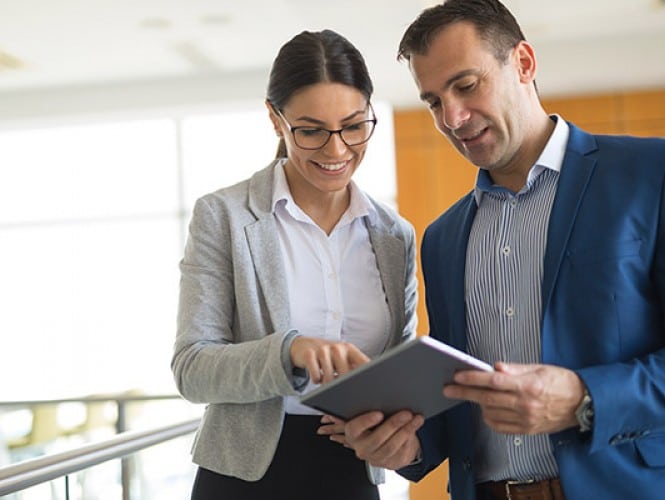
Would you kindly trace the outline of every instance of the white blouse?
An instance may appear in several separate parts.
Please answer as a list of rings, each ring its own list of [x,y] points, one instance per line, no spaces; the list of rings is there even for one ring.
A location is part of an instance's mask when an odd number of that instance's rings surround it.
[[[284,161],[275,166],[274,186],[272,207],[276,218],[286,277],[290,307],[291,326],[303,335],[353,343],[369,357],[374,357],[384,350],[389,338],[389,312],[375,256],[363,218],[375,216],[373,207],[359,188],[352,181],[350,185],[350,205],[329,236],[293,202],[283,168]],[[319,414],[315,410],[300,404],[298,397],[288,396],[285,401],[287,414]],[[303,394],[317,386],[310,382]]]

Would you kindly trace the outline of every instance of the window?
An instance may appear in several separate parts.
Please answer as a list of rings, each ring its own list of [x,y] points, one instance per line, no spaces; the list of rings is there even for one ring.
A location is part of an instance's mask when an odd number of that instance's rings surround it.
[[[271,162],[278,143],[262,103],[242,111],[153,119],[5,131],[0,131],[2,166],[0,170],[0,239],[2,246],[0,264],[0,301],[3,311],[0,320],[3,335],[0,364],[0,380],[11,381],[0,386],[1,400],[42,399],[79,396],[138,388],[147,392],[172,393],[174,389],[169,364],[174,337],[179,272],[177,265],[182,255],[183,235],[196,197],[243,179]],[[376,198],[393,206],[395,198],[395,175],[391,107],[380,102],[374,105],[379,121],[364,161],[354,180]]]

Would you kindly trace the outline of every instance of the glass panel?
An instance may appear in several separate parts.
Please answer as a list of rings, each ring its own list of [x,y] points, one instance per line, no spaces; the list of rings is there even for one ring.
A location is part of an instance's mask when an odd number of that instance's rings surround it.
[[[376,199],[394,208],[396,204],[396,177],[393,118],[392,107],[386,103],[380,102],[372,103],[378,120],[374,133],[369,141],[366,153],[362,163],[354,175],[354,181],[365,191]]]
[[[193,436],[184,436],[165,443],[143,450],[131,457],[132,464],[131,498],[145,500],[184,499],[190,498],[193,482],[197,467],[191,462],[191,456],[190,452]]]
[[[0,303],[4,304],[0,323],[8,349],[1,350],[0,380],[12,382],[0,385],[0,400],[50,399],[124,390],[135,387],[150,390],[174,392],[169,363],[175,331],[178,273],[177,264],[181,256],[180,227],[177,218],[156,218],[99,224],[77,224],[0,230],[3,257],[0,261]]]
[[[0,150],[2,154],[2,177],[0,181],[0,224],[22,222],[81,219],[132,214],[147,214],[176,211],[178,201],[175,126],[173,120],[152,120],[101,124],[33,130],[20,130],[0,133]]]
[[[191,462],[190,450],[194,435],[190,434],[160,444],[126,457],[123,471],[120,460],[113,460],[70,475],[68,479],[70,499],[122,499],[122,483],[127,484],[133,499],[159,498],[188,498],[196,468]],[[115,435],[116,419],[121,411],[114,401],[83,403],[62,403],[55,405],[42,405],[31,408],[35,415],[31,422],[39,427],[42,441],[13,449],[5,456],[0,458],[0,466],[37,457],[44,454],[59,453],[92,442],[99,442]],[[203,405],[192,405],[178,398],[165,400],[124,401],[122,413],[127,420],[127,430],[143,430],[152,429],[200,417],[203,409]],[[16,500],[31,499],[65,498],[66,484],[64,478],[30,488],[13,496],[4,497]],[[75,421],[77,425],[58,435],[46,436],[43,429],[45,417],[50,415],[52,420]],[[13,412],[0,413],[0,421],[3,425],[12,420],[3,418]],[[26,410],[14,410],[18,416]]]
[[[249,110],[210,115],[191,116],[182,120],[182,137],[184,176],[185,209],[189,213],[196,199],[205,194],[248,178],[253,173],[268,165],[274,159],[278,141],[269,119],[266,107],[258,106]]]

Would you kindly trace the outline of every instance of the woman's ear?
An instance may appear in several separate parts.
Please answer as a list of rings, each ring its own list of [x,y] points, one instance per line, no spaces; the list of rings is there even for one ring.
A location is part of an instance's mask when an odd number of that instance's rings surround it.
[[[265,104],[269,112],[269,117],[273,125],[275,132],[278,137],[282,137],[281,123],[279,119],[272,104],[266,99]]]

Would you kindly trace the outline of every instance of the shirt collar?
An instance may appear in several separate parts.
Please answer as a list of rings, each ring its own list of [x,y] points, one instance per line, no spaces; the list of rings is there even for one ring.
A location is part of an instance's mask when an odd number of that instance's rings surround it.
[[[282,205],[295,219],[302,220],[302,210],[297,206],[292,197],[288,184],[284,170],[284,166],[287,160],[286,158],[277,162],[274,168],[273,190],[272,203],[272,212],[275,213],[278,205]],[[371,223],[376,221],[377,213],[375,208],[365,193],[351,180],[349,185],[350,193],[350,204],[340,222],[347,221],[349,222],[357,218],[368,216]]]
[[[528,173],[526,184],[527,189],[540,173],[546,169],[549,169],[556,172],[560,172],[562,167],[569,136],[569,125],[557,114],[552,114],[549,118],[555,122],[555,128],[540,155]],[[479,169],[474,194],[478,206],[480,203],[484,192],[495,190],[494,185],[487,170],[483,169]]]

